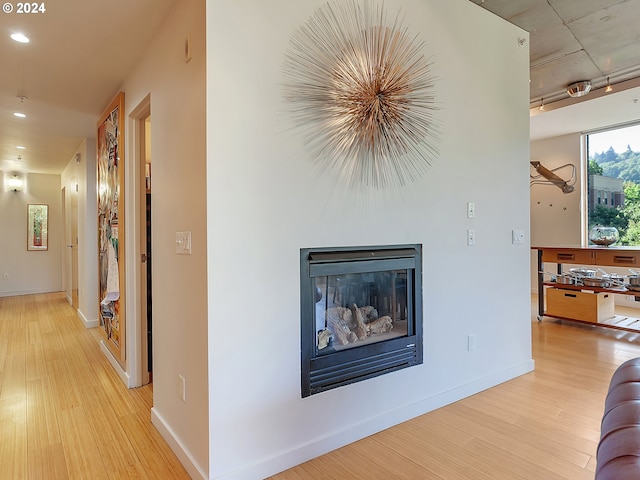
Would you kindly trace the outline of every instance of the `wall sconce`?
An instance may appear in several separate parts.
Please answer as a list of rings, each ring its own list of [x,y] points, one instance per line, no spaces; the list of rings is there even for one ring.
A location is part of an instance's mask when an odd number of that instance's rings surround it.
[[[566,164],[552,170],[550,170],[545,167],[538,161],[531,161],[530,163],[539,175],[530,175],[530,185],[539,184],[548,184],[555,185],[561,189],[565,195],[574,191],[574,185],[576,181],[576,169],[574,164]],[[554,173],[554,172],[565,168],[570,167],[571,171],[571,175],[570,179],[565,181],[559,176]]]
[[[5,173],[4,183],[5,191],[13,191],[15,192],[24,191],[25,185],[25,180],[22,174],[15,173],[9,174]]]

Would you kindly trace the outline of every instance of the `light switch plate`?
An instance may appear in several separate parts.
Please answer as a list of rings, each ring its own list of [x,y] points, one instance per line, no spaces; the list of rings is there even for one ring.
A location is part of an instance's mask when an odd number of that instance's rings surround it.
[[[175,236],[176,246],[176,254],[184,254],[191,255],[191,234],[190,230],[185,232],[176,232],[176,238]]]
[[[471,202],[468,202],[467,205],[467,218],[475,218],[475,203]]]
[[[515,244],[524,244],[525,242],[525,231],[523,230],[512,230],[512,243]]]

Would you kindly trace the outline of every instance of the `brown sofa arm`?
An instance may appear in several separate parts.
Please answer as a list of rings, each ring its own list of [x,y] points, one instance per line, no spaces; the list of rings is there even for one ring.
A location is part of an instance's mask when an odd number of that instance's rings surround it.
[[[612,377],[605,403],[604,413],[601,426],[601,434],[597,452],[597,464],[595,480],[640,480],[640,357],[626,362],[617,368]]]

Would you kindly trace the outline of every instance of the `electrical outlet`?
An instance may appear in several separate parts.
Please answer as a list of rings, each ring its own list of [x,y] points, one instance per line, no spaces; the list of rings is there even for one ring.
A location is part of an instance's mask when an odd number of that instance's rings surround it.
[[[468,230],[467,231],[467,245],[470,246],[474,246],[476,242],[476,237],[475,230],[471,229],[470,229]]]
[[[185,379],[182,375],[178,375],[177,388],[178,395],[182,401],[186,401],[186,383]]]

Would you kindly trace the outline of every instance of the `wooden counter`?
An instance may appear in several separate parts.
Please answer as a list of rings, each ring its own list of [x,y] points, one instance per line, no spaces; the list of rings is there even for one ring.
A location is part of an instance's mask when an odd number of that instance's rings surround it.
[[[635,267],[640,269],[640,247],[599,247],[595,246],[583,247],[575,247],[567,246],[565,247],[532,247],[532,249],[537,250],[542,257],[542,262],[547,262],[561,264],[577,264],[601,266],[613,266],[631,268]]]
[[[560,316],[545,312],[545,286],[560,289],[593,292],[609,292],[615,294],[633,295],[636,301],[640,300],[640,292],[630,291],[623,287],[606,289],[581,286],[566,285],[549,282],[545,282],[543,273],[544,263],[557,263],[557,274],[562,274],[564,264],[600,267],[619,267],[640,270],[640,247],[613,247],[591,246],[586,247],[576,246],[555,246],[551,247],[531,246],[532,250],[538,250],[538,320],[541,321],[544,315],[559,318],[568,318],[567,316]],[[635,321],[631,318],[632,322],[598,322],[599,325],[637,332],[640,331],[640,321]],[[586,319],[569,318],[578,321],[590,321]]]

